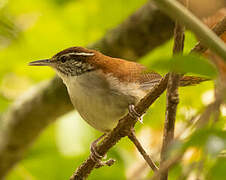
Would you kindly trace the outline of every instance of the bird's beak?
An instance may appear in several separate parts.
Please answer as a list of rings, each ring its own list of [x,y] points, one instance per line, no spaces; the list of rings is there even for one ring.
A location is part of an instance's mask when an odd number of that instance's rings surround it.
[[[53,65],[54,61],[53,61],[49,59],[45,59],[43,60],[39,60],[31,62],[27,65],[31,66],[49,66]]]

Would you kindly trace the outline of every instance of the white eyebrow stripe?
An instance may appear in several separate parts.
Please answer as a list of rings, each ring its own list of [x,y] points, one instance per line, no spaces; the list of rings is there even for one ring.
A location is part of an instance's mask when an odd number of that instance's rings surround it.
[[[80,52],[76,52],[74,53],[68,53],[68,55],[72,55],[85,56],[93,56],[95,54],[93,53]]]

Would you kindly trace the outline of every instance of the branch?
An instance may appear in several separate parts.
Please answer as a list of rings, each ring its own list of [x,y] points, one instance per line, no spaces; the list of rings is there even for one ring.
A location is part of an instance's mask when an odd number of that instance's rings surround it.
[[[160,178],[161,176],[162,178],[162,175],[167,173],[168,172],[168,168],[169,169],[172,167],[182,159],[184,152],[182,153],[180,153],[169,159],[163,162],[159,170],[154,174],[150,180],[156,180]]]
[[[182,131],[185,132],[187,131],[185,130],[191,128],[192,125],[195,125],[196,129],[204,127],[211,120],[210,115],[216,112],[216,111],[224,101],[226,98],[226,93],[225,95],[226,89],[226,84],[218,84],[220,85],[218,93],[216,94],[215,101],[210,104],[206,106],[203,112],[199,117],[197,121],[190,124]],[[183,149],[177,153],[174,153],[175,155],[162,163],[159,169],[154,175],[151,179],[151,180],[155,180],[162,176],[162,174],[166,174],[168,170],[169,169],[173,167],[176,164],[182,159],[184,154],[189,147],[188,145],[186,148],[187,149]],[[186,137],[186,139],[190,139],[188,138],[193,136],[193,135],[196,131],[193,132],[193,133],[188,136],[190,137]],[[192,122],[193,117],[188,121],[191,122]],[[181,133],[180,136],[183,136]]]
[[[204,44],[214,52],[224,59],[225,62],[226,60],[226,47],[223,41],[214,33],[200,20],[182,5],[178,2],[175,0],[154,0],[154,1],[164,12],[168,14],[172,17],[177,20],[182,24],[183,24],[194,32],[203,44]]]
[[[166,117],[164,126],[163,145],[162,143],[161,156],[160,167],[161,169],[162,165],[165,161],[167,159],[166,154],[167,151],[174,138],[174,132],[176,116],[177,106],[179,102],[178,88],[181,75],[171,72],[169,76],[169,80],[167,90],[167,98]],[[184,45],[184,27],[180,26],[177,21],[175,26],[173,55],[184,52],[183,51]],[[161,174],[160,179],[161,180],[167,180],[168,178],[168,172],[166,169],[165,173]]]
[[[32,93],[26,92],[26,94],[9,107],[8,111],[0,118],[1,125],[0,138],[0,179],[6,175],[6,174],[13,166],[17,162],[21,159],[29,146],[46,126],[56,120],[56,118],[72,110],[73,109],[65,87],[62,82],[57,76],[48,82],[43,84],[39,87],[33,88]],[[127,19],[120,25],[106,34],[101,40],[89,46],[91,48],[97,49],[110,56],[128,58],[135,60],[144,55],[148,52],[170,39],[173,33],[173,22],[152,3],[147,3]]]
[[[210,16],[216,13],[217,10],[222,8],[226,6],[226,1],[224,0],[198,0],[200,1],[194,0],[177,0],[180,2],[186,7],[194,14],[198,17],[200,18]]]
[[[96,150],[99,154],[104,156],[108,151],[111,147],[112,147],[122,138],[129,135],[136,122],[136,119],[132,118],[128,113],[124,118],[121,119],[117,125],[103,140],[96,148]],[[135,107],[136,112],[142,115],[148,109],[150,105],[154,103],[157,98],[164,92],[167,86],[168,79],[168,75],[166,75],[160,82],[160,83],[153,88]],[[87,177],[95,167],[96,163],[96,162],[92,160],[91,156],[89,156],[86,161],[81,164],[77,169],[73,176],[72,176],[70,180],[81,180]]]
[[[226,86],[223,85],[223,87],[221,87],[219,94],[218,93],[214,102],[207,106],[206,106],[204,111],[201,115],[200,117],[195,124],[196,128],[200,128],[202,127],[210,121],[210,117],[209,114],[214,113],[217,108],[222,104],[225,99],[226,95],[225,96]],[[182,159],[184,154],[186,153],[186,151],[189,147],[185,148],[187,149],[183,149],[177,153],[172,157],[163,162],[158,171],[154,174],[150,180],[156,180],[160,178],[162,174],[166,174],[165,173]],[[188,139],[193,136],[194,132],[196,132],[195,130],[193,133],[189,135],[190,136],[185,139]],[[186,129],[183,130],[186,131]],[[181,133],[180,137],[182,135]],[[188,128],[190,127],[185,127]],[[190,121],[191,123],[191,120]],[[179,137],[178,138],[179,140]]]
[[[143,148],[142,146],[136,137],[134,129],[132,129],[130,134],[128,135],[129,139],[133,142],[140,153],[148,164],[153,171],[157,171],[158,169],[157,165],[154,163],[150,157]]]
[[[214,26],[212,30],[216,35],[221,36],[226,30],[226,17],[224,17],[219,23]],[[196,53],[194,52],[203,53],[208,49],[207,46],[203,45],[200,41],[190,52],[191,53]]]
[[[49,82],[44,82],[35,87],[31,89],[21,98],[17,100],[5,114],[1,117],[0,136],[0,180],[6,173],[17,161],[21,159],[31,142],[38,136],[39,132],[50,123],[54,121],[57,117],[72,109],[69,98],[67,94],[66,89],[59,78],[55,78]]]
[[[167,148],[172,140],[173,142],[174,126],[176,113],[176,109],[178,101],[177,100],[178,96],[177,91],[178,75],[176,74],[170,74],[169,81],[167,90],[167,95],[168,99],[166,120],[164,132],[164,139],[161,154],[161,158],[160,169],[157,173],[156,172],[152,178],[152,179],[156,179],[167,180],[168,176],[168,172],[169,168],[175,164],[182,158],[182,154],[177,155],[167,161],[165,156],[166,154]],[[183,47],[183,43],[181,43],[183,40],[183,32],[180,27],[176,24],[175,34],[175,38],[174,53],[182,51]],[[226,28],[226,18],[225,18],[217,24],[213,29],[214,32],[219,36],[225,32]],[[206,123],[206,119],[209,119],[209,114],[214,111],[211,110],[212,106],[208,106],[205,111],[200,118],[198,125],[203,124],[205,123],[199,123],[202,121]],[[208,49],[199,42],[191,51],[190,53],[196,52],[203,53]],[[219,106],[222,101],[218,100],[217,99],[213,105],[215,109]],[[175,103],[170,103],[170,100],[172,100],[172,97],[174,101],[175,99]],[[168,91],[172,91],[171,93]],[[174,89],[173,87],[174,84]],[[172,94],[175,93],[174,95]]]

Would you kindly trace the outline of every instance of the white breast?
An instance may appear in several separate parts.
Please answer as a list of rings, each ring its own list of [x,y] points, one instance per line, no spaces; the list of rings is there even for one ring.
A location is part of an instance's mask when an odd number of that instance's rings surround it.
[[[139,85],[134,83],[126,84],[119,82],[118,79],[110,75],[110,74],[106,77],[103,76],[101,71],[92,71],[79,76],[65,77],[61,76],[63,80],[66,85],[72,102],[75,107],[83,119],[92,126],[98,130],[104,132],[108,131],[112,129],[116,126],[118,120],[122,117],[127,113],[127,109],[129,104],[133,104],[145,95],[145,92],[139,89]]]

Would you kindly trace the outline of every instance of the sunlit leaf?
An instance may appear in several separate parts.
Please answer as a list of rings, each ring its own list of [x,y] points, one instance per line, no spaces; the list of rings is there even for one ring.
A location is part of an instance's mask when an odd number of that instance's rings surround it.
[[[209,171],[207,177],[208,179],[219,180],[223,180],[225,177],[226,161],[226,158],[219,158],[213,166]]]
[[[226,131],[221,130],[212,128],[205,128],[198,130],[192,134],[192,135],[187,143],[185,143],[184,147],[186,148],[190,146],[205,146],[209,144],[206,144],[212,142],[212,146],[216,145],[218,148],[219,144],[214,144],[214,143],[211,139],[213,139],[214,138],[220,140],[218,141],[222,141],[223,145],[220,149],[226,148]],[[215,140],[215,143],[220,143],[218,142],[217,142]],[[207,147],[208,149],[208,146]]]
[[[157,69],[158,70],[173,71],[180,73],[191,73],[200,75],[205,76],[211,77],[212,78],[216,77],[217,73],[217,71],[215,67],[207,60],[204,58],[200,56],[194,55],[187,55],[181,56],[183,55],[178,55],[171,58],[165,59],[160,59],[154,63],[153,63],[151,67],[156,70]]]

